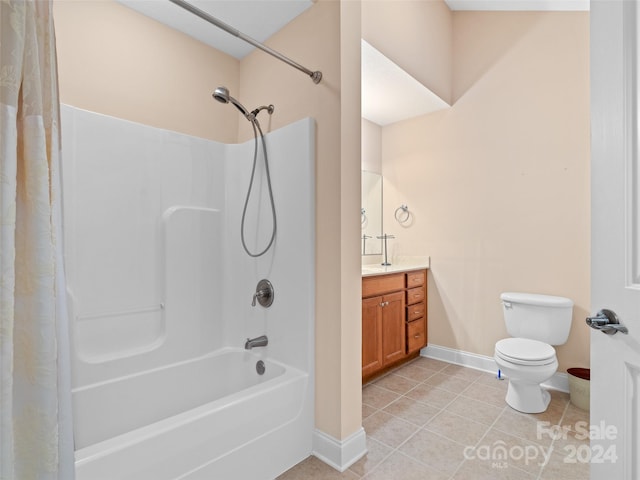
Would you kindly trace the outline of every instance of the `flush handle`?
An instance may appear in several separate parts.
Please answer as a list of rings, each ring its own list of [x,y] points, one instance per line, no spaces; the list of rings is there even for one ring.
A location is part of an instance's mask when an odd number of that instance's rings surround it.
[[[628,329],[620,323],[619,319],[616,313],[611,310],[605,309],[601,309],[595,316],[586,318],[586,324],[592,328],[609,335],[613,335],[619,332],[624,334],[628,334]]]

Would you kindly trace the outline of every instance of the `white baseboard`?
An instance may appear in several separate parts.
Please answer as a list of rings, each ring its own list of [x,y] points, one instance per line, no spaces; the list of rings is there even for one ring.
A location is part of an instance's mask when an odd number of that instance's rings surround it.
[[[421,356],[427,357],[487,372],[497,373],[497,367],[493,358],[486,356],[463,351],[430,344],[419,352]]]
[[[483,371],[492,373],[497,375],[497,367],[493,357],[481,355],[431,344],[421,350],[420,354],[421,356],[435,359]],[[568,377],[566,373],[556,372],[552,378],[543,384],[544,387],[565,392],[569,392]]]
[[[366,435],[364,429],[360,427],[361,428],[343,440],[338,440],[331,436],[317,429],[314,430],[313,439],[313,450],[312,454],[338,471],[343,472],[367,453],[366,442]]]
[[[546,382],[542,384],[543,386],[551,389],[569,393],[569,385],[568,374],[559,372],[556,372],[553,377]]]

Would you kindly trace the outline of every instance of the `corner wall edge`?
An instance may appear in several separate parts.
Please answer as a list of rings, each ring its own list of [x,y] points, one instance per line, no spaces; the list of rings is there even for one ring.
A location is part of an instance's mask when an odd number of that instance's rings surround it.
[[[361,428],[341,441],[315,428],[313,434],[313,447],[312,454],[322,461],[340,472],[344,472],[367,453],[366,442],[366,434],[363,428]]]

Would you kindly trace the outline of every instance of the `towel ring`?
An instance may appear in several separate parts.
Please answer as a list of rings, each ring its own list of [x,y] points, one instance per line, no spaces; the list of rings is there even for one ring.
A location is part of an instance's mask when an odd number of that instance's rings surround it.
[[[367,220],[366,214],[366,210],[363,208],[361,208],[361,225],[364,225]]]
[[[409,219],[411,214],[410,213],[407,205],[402,204],[401,206],[396,209],[394,215],[396,220],[400,223],[406,223]]]

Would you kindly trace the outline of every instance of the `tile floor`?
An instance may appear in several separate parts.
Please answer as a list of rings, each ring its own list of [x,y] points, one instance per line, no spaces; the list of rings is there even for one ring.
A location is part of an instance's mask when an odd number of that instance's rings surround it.
[[[589,450],[589,440],[585,439],[589,418],[589,413],[570,404],[568,394],[554,391],[548,411],[540,414],[521,414],[506,405],[504,399],[507,383],[487,373],[431,359],[420,357],[363,387],[363,426],[367,435],[368,454],[341,474],[312,456],[282,474],[277,480],[324,480],[347,479],[382,480],[503,480],[584,480],[589,478],[589,464],[580,461]]]

